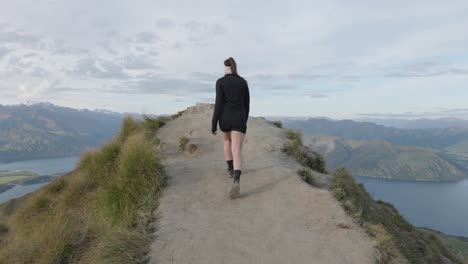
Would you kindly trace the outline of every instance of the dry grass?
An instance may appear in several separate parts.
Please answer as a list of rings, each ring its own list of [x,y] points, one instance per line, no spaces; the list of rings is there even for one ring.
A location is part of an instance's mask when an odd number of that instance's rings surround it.
[[[362,184],[357,184],[351,174],[346,169],[338,169],[333,172],[333,178],[330,190],[343,207],[348,214],[354,217],[355,221],[365,229],[373,239],[375,245],[380,251],[382,255],[382,263],[404,263],[405,259],[411,263],[443,263],[447,259],[455,263],[461,263],[459,259],[452,254],[436,237],[429,238],[404,219],[393,205],[380,201],[374,201],[367,192]]]
[[[137,121],[129,117],[123,121],[120,133],[111,141],[99,149],[87,152],[83,155],[77,168],[70,174],[60,177],[50,184],[25,198],[20,207],[10,208],[8,216],[5,212],[8,205],[3,206],[3,212],[0,212],[0,263],[145,263],[154,227],[155,218],[153,212],[157,204],[157,193],[163,188],[164,180],[157,150],[157,142],[154,136],[155,131],[167,121],[145,117],[143,121]]]
[[[288,129],[285,129],[284,131],[289,141],[285,143],[281,150],[283,152],[294,157],[300,164],[308,168],[321,173],[326,173],[326,166],[325,161],[322,155],[309,149],[309,148],[303,145],[302,138],[300,132]]]
[[[179,148],[181,151],[185,151],[187,147],[187,145],[190,141],[189,137],[183,136],[179,139]]]

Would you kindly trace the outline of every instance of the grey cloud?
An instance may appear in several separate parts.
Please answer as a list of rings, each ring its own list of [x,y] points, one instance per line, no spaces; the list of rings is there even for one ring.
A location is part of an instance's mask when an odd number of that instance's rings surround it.
[[[325,98],[329,96],[323,93],[317,92],[306,92],[308,93],[304,93],[303,95],[310,99],[317,98]]]
[[[225,33],[229,30],[226,27],[220,24],[213,24],[210,28],[211,33],[215,35],[220,35]]]
[[[21,44],[28,47],[35,46],[41,46],[41,42],[40,44],[41,39],[40,38],[36,36],[31,34],[27,34],[19,30],[14,29],[10,29],[8,30],[0,30],[0,43],[14,43]]]
[[[68,55],[77,54],[79,55],[87,53],[87,51],[86,49],[78,48],[73,47],[66,44],[65,41],[61,40],[54,40],[52,44],[51,51],[53,53],[61,55]]]
[[[429,62],[425,62],[408,65],[395,70],[385,75],[385,77],[396,78],[424,77],[429,77],[445,75],[468,75],[468,69],[458,68],[448,66],[450,65],[440,63],[440,62],[431,61]]]
[[[204,83],[190,80],[178,79],[156,76],[148,76],[145,78],[130,80],[105,90],[105,92],[127,94],[162,94],[178,96],[191,97],[205,93],[213,93],[213,87]]]
[[[29,58],[36,57],[39,55],[33,52],[30,52],[25,54],[24,53],[23,58]]]
[[[9,53],[10,53],[11,49],[6,47],[0,47],[0,59],[1,59]]]
[[[171,28],[175,26],[175,22],[168,18],[163,18],[159,19],[155,22],[156,26],[156,27],[161,28]]]
[[[288,77],[289,79],[300,80],[316,80],[316,79],[328,77],[327,75],[321,74],[289,74]]]
[[[79,78],[85,77],[98,78],[108,78],[123,79],[128,78],[128,75],[123,71],[122,67],[118,65],[111,61],[99,59],[95,59],[90,57],[89,57],[78,60],[75,65],[72,69],[68,71],[70,74],[74,75]]]
[[[183,27],[191,31],[195,31],[200,29],[202,28],[202,24],[201,23],[197,21],[191,20],[192,21],[188,21],[182,24]]]
[[[139,56],[133,55],[128,55],[122,59],[122,66],[126,68],[127,69],[133,70],[148,69],[152,69],[159,68],[147,57],[149,56],[141,55],[137,55]]]
[[[355,82],[360,80],[361,78],[361,76],[351,75],[343,75],[345,76],[341,76],[341,80],[346,81]]]
[[[143,43],[153,43],[159,41],[160,39],[158,36],[151,32],[141,32],[137,34],[136,33],[135,40],[136,42]]]
[[[221,76],[218,75],[213,73],[194,72],[193,72],[190,75],[193,79],[198,80],[210,82],[212,82],[214,83],[217,79],[221,77]]]

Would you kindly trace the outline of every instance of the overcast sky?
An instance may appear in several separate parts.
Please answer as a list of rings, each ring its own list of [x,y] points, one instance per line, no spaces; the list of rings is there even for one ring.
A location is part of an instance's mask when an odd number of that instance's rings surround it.
[[[160,0],[156,1],[88,0],[0,0],[0,105],[44,101],[76,108],[102,108],[120,112],[127,111],[159,114],[172,113],[199,102],[212,102],[214,98],[214,83],[223,73],[223,60],[232,55],[238,62],[239,73],[247,79],[251,93],[251,113],[257,116],[326,116],[338,118],[365,116],[433,117],[446,116],[468,118],[468,1],[399,1],[314,1],[308,0],[270,1],[224,1],[220,0],[198,1]]]

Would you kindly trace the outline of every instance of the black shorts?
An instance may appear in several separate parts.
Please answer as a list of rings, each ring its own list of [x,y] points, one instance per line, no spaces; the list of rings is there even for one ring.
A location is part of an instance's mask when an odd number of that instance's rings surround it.
[[[219,124],[221,131],[226,132],[237,131],[245,134],[247,129],[247,124],[246,126],[247,121],[246,118],[245,113],[241,112],[223,112],[219,121]]]

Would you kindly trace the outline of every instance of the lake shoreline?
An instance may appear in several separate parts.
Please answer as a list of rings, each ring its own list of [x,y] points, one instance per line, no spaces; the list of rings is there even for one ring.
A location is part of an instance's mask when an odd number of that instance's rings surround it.
[[[434,180],[418,179],[407,179],[393,178],[389,178],[377,176],[362,175],[360,174],[358,175],[354,175],[356,176],[374,179],[378,179],[396,181],[404,181],[411,182],[434,183],[455,183],[463,181],[468,179],[468,177],[462,178],[463,179],[451,180],[441,180],[443,181],[438,180]]]
[[[360,176],[355,176],[356,182],[363,185],[369,194],[376,200],[381,200],[393,204],[398,210],[412,225],[432,229],[451,236],[468,238],[468,225],[465,224],[465,220],[468,219],[468,191],[468,178],[460,181],[442,182],[399,180]]]

